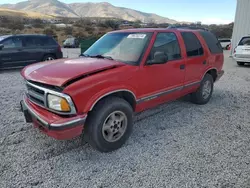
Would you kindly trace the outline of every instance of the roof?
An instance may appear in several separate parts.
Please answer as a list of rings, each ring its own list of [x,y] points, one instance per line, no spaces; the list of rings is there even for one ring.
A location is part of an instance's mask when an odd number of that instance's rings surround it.
[[[0,36],[1,37],[5,38],[13,36],[48,36],[44,34],[14,34],[12,35],[4,35]]]
[[[159,31],[157,32],[162,31],[171,31],[173,32],[177,30],[186,31],[191,31],[193,32],[198,30],[199,29],[194,30],[196,29],[180,28],[137,28],[135,29],[127,29],[121,30],[111,31],[110,33],[126,32],[152,32]]]

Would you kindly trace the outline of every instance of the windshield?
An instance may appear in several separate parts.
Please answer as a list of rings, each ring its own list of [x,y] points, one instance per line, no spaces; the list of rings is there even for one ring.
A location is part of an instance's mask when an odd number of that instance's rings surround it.
[[[0,36],[0,42],[1,42],[6,38],[8,37],[6,36]]]
[[[133,64],[138,64],[141,57],[152,35],[152,33],[130,33],[124,32],[126,33],[110,33],[105,35],[93,44],[88,50],[83,53],[84,56],[102,56],[112,58],[112,59],[126,63]]]
[[[243,37],[239,43],[239,46],[250,46],[250,37]]]

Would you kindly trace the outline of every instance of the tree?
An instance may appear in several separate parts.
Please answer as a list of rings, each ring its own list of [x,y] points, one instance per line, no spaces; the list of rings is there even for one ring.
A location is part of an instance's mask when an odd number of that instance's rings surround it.
[[[43,32],[43,33],[47,35],[54,36],[56,35],[53,29],[51,28],[45,28]]]
[[[72,27],[68,27],[68,26],[64,28],[64,31],[65,35],[72,35],[73,33],[73,28]]]
[[[37,28],[43,28],[44,24],[42,20],[40,19],[34,19],[33,22],[32,22],[34,27]]]
[[[106,20],[105,23],[107,26],[115,30],[119,29],[119,23],[114,20]]]

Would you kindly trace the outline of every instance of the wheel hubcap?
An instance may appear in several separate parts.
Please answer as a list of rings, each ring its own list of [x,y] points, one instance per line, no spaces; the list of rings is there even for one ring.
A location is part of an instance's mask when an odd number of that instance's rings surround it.
[[[46,61],[51,61],[55,59],[52,57],[48,57],[47,56]]]
[[[114,111],[116,112],[113,112],[108,116],[104,122],[102,130],[102,134],[105,140],[109,142],[115,142],[119,140],[124,134],[127,128],[127,125],[128,121],[126,116],[123,112],[119,111]]]
[[[202,92],[202,96],[205,100],[206,99],[210,96],[212,88],[212,85],[210,81],[206,81],[203,86]]]

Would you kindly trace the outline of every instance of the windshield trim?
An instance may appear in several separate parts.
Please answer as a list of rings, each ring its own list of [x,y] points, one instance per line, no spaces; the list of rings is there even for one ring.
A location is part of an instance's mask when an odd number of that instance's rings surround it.
[[[114,59],[112,60],[118,61],[122,63],[123,63],[135,66],[139,66],[141,61],[144,56],[150,42],[154,33],[155,32],[146,32],[148,31],[144,32],[133,31],[131,32],[115,32],[116,34],[119,33],[133,34],[138,33],[138,34],[143,33],[147,34],[149,36],[147,41],[146,42],[138,60],[134,62],[130,61],[126,61],[118,59]],[[109,34],[114,34],[111,32],[109,33],[107,33],[100,38],[97,40],[99,40]],[[85,53],[87,50],[81,54],[84,56],[87,57],[90,55]],[[91,47],[90,45],[89,49]],[[92,45],[94,45],[93,43]]]

